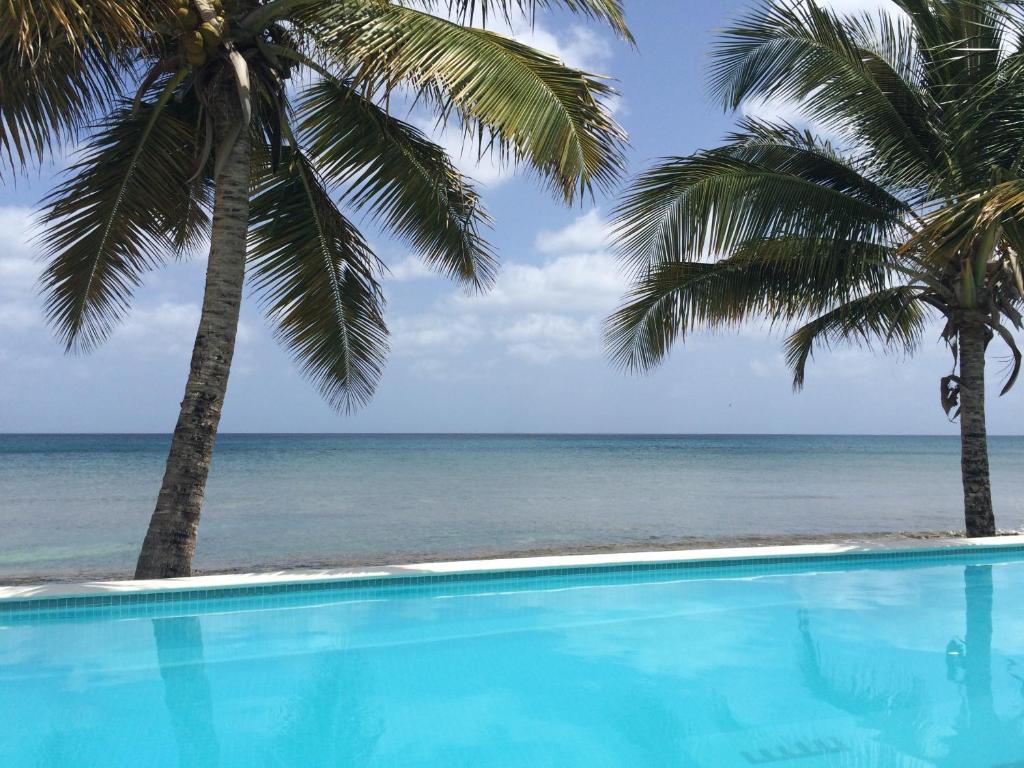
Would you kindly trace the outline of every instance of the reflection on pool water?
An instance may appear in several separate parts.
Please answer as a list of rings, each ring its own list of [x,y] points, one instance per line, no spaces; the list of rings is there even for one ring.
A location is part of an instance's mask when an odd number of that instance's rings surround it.
[[[540,578],[387,589],[335,591],[82,612],[78,616],[0,615],[0,766],[438,766],[1014,766],[1024,762],[1024,560],[996,562],[961,557],[912,563],[727,570],[711,577],[681,571]]]

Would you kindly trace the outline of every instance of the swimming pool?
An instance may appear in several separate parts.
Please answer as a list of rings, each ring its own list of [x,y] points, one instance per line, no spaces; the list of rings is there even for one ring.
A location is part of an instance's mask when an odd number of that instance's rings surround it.
[[[0,604],[0,765],[9,766],[771,766],[1020,766],[1024,754],[1024,552],[1005,551],[923,557],[916,555],[700,566],[692,563],[371,582],[279,591],[272,588],[175,600],[167,594],[90,607],[73,601],[23,611]]]

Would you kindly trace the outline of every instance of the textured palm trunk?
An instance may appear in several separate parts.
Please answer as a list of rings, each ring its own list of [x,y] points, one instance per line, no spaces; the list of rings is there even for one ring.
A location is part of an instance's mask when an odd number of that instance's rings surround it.
[[[249,207],[250,147],[247,130],[242,130],[217,179],[205,292],[190,370],[157,503],[139,557],[135,574],[136,579],[188,576],[191,572],[204,493],[227,386],[235,343],[243,289]],[[226,85],[219,88],[213,107],[215,147],[239,120],[238,93]]]
[[[960,372],[960,394],[961,462],[966,530],[968,536],[991,536],[995,534],[995,524],[992,504],[986,428],[984,379],[985,353],[988,336],[985,326],[976,321],[968,321],[962,325],[959,336]]]

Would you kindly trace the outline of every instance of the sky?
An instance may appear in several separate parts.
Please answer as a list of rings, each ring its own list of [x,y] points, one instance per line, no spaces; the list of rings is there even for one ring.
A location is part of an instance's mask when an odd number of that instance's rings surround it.
[[[627,284],[606,244],[607,220],[615,196],[598,195],[568,208],[528,175],[464,151],[455,135],[441,135],[462,169],[476,178],[495,225],[490,234],[503,266],[493,291],[473,296],[428,271],[410,248],[363,221],[364,230],[391,272],[385,283],[392,350],[374,401],[350,416],[333,412],[273,339],[253,297],[246,298],[221,429],[230,432],[483,432],[956,434],[940,409],[938,379],[950,371],[951,358],[935,332],[911,361],[851,348],[820,352],[810,366],[805,390],[795,394],[781,354],[782,337],[754,326],[730,333],[693,335],[661,366],[647,375],[630,375],[611,366],[602,351],[601,324],[618,302]],[[37,283],[41,266],[31,247],[32,211],[59,175],[64,160],[0,188],[0,432],[168,432],[174,427],[201,303],[205,258],[176,263],[148,275],[128,318],[99,349],[85,356],[67,356],[44,323]],[[705,81],[714,32],[742,13],[748,0],[625,0],[638,48],[632,49],[601,27],[572,16],[539,15],[533,27],[517,21],[511,33],[575,65],[614,77],[621,96],[614,102],[615,115],[629,133],[628,170],[635,174],[660,156],[685,154],[717,144],[737,119],[710,100]],[[989,429],[992,433],[1019,434],[1024,423],[1024,387],[998,398],[1002,351],[990,351]],[[846,11],[881,6],[886,0],[832,0]],[[752,105],[744,109],[766,117],[786,111],[787,106]]]

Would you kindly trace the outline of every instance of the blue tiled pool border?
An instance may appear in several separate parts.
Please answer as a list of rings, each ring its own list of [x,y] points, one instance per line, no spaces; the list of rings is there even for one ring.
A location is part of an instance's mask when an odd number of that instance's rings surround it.
[[[766,575],[788,569],[821,566],[895,564],[960,559],[993,562],[1024,554],[1024,544],[997,544],[981,547],[971,545],[830,553],[726,556],[696,559],[562,565],[448,572],[402,573],[379,575],[350,575],[255,584],[200,587],[174,587],[118,593],[0,598],[0,618],[27,614],[58,618],[78,615],[82,610],[145,606],[160,608],[201,601],[273,597],[302,593],[347,592],[351,590],[381,590],[387,592],[402,587],[438,587],[442,589],[503,581],[517,582],[605,575],[609,574],[635,576],[676,571],[687,576],[744,575]]]

